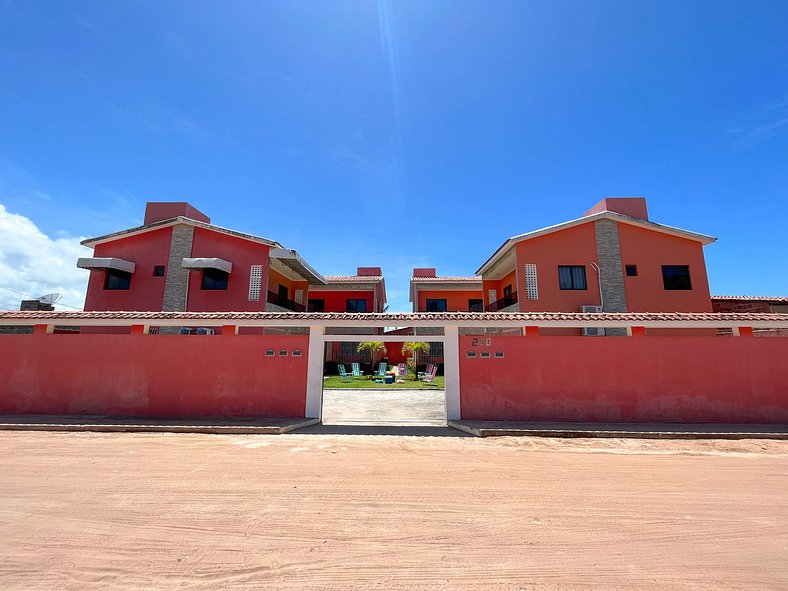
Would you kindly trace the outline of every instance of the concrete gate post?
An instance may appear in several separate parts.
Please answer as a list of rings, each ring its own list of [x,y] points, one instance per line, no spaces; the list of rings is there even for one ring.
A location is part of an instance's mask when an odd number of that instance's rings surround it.
[[[445,395],[446,412],[447,420],[457,420],[461,419],[460,395],[460,362],[459,331],[457,326],[444,326],[444,361]]]
[[[308,360],[307,383],[305,417],[321,419],[322,407],[323,379],[324,363],[325,335],[325,326],[310,326],[309,331]]]

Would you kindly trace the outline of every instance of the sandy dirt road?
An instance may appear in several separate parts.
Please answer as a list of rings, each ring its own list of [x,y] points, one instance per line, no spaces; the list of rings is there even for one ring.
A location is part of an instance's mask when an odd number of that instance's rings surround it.
[[[188,589],[497,589],[788,589],[788,441],[649,441],[317,435],[251,436],[0,432],[0,590]]]

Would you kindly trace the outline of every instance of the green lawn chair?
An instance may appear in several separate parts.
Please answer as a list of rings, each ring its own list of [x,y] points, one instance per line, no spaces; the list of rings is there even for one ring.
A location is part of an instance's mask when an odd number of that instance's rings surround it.
[[[378,369],[373,375],[374,381],[379,383],[385,381],[385,373],[387,369],[387,363],[381,362],[379,365]]]
[[[342,364],[338,364],[338,370],[339,374],[343,381],[344,381],[352,377],[352,374],[349,374],[346,370],[345,366]]]
[[[352,369],[352,373],[353,377],[362,377],[364,372],[360,370],[360,364],[358,363],[352,363],[351,365]]]

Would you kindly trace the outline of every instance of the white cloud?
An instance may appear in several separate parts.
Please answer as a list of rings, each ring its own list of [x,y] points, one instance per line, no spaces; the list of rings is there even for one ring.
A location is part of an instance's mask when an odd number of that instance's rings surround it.
[[[18,310],[21,299],[27,299],[20,292],[37,297],[48,293],[57,292],[63,294],[62,303],[79,308],[83,307],[89,272],[76,268],[78,257],[90,256],[91,250],[79,245],[80,238],[72,237],[53,238],[46,235],[29,219],[21,215],[8,212],[4,205],[0,203],[0,287],[0,309]],[[58,309],[73,309],[57,305]]]

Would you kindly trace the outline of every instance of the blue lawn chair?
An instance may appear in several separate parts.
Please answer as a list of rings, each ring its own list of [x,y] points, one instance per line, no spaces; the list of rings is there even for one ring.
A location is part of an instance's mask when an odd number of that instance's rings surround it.
[[[352,369],[352,373],[353,377],[362,377],[364,372],[360,370],[360,364],[358,363],[352,363],[351,365]]]
[[[345,366],[342,364],[338,364],[338,370],[339,374],[342,379],[342,380],[346,380],[352,377],[352,374],[349,374],[346,370]]]

